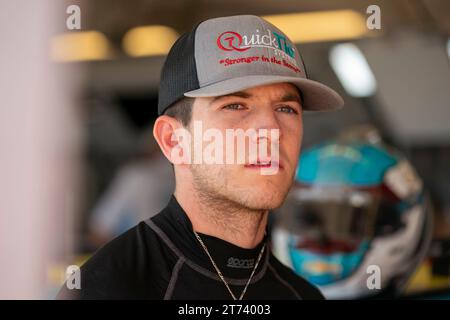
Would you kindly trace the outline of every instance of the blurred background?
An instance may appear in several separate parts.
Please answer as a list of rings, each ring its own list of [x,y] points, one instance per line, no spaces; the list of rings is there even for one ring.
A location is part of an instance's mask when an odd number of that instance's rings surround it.
[[[248,0],[132,0],[53,0],[25,1],[0,0],[0,90],[1,94],[0,133],[0,299],[51,299],[64,280],[66,267],[71,264],[80,264],[103,244],[164,207],[173,189],[173,172],[152,138],[152,125],[157,115],[158,81],[165,55],[175,40],[202,20],[225,15],[252,14],[263,16],[280,28],[295,42],[304,60],[310,78],[325,83],[339,92],[345,100],[345,109],[336,113],[306,114],[303,150],[335,137],[348,128],[368,123],[376,128],[384,141],[402,152],[417,172],[429,197],[433,217],[432,240],[421,263],[410,277],[405,295],[413,297],[449,297],[450,280],[450,2],[435,0],[340,0]]]

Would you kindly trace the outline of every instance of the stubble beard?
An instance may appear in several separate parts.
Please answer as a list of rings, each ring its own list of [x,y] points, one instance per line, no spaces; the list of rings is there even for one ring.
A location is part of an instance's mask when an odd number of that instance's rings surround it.
[[[245,211],[258,213],[277,208],[283,203],[292,184],[293,180],[293,174],[288,186],[270,188],[269,192],[261,192],[260,188],[243,187],[235,186],[229,183],[229,176],[224,167],[217,167],[213,168],[207,165],[191,165],[190,169],[193,179],[193,187],[196,193],[202,202],[210,208],[213,213],[230,215],[237,214],[242,217],[242,212]],[[274,183],[268,179],[265,183],[269,184]]]

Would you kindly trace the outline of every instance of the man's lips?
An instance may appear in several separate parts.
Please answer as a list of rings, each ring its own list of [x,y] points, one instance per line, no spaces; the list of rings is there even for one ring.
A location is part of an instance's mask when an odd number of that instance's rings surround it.
[[[255,163],[249,164],[245,164],[244,167],[252,169],[269,168],[274,168],[279,167],[277,168],[282,169],[283,167],[281,163],[282,162],[277,162],[269,160],[270,161],[256,161]]]

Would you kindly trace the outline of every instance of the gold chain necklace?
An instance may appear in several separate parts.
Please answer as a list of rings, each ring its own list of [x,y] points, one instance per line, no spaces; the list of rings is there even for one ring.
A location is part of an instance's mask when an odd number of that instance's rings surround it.
[[[217,273],[224,284],[228,290],[234,300],[242,300],[252,279],[261,259],[265,248],[266,244],[264,243],[263,247],[262,247],[256,262],[251,274],[239,298],[240,299],[237,299],[225,279],[220,270],[214,261],[209,252],[206,246],[196,231],[193,231],[197,239],[203,248],[210,260]]]

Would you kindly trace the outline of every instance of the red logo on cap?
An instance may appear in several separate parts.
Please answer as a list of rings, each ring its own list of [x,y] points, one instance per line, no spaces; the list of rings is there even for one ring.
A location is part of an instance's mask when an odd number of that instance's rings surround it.
[[[225,51],[231,51],[235,50],[241,52],[250,49],[250,47],[244,48],[239,48],[242,44],[243,40],[242,36],[238,33],[230,31],[226,31],[219,35],[217,39],[217,44],[219,48]],[[237,45],[236,47],[236,43],[237,41]]]

